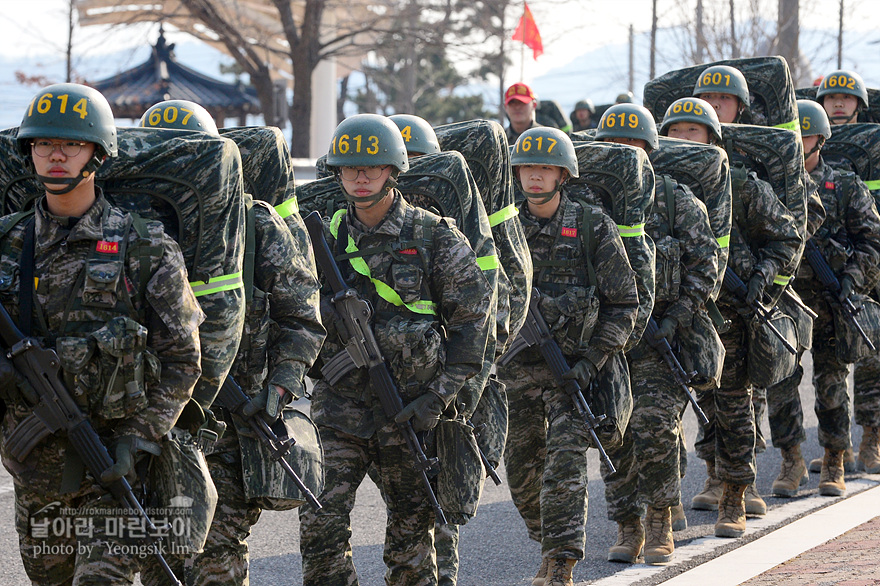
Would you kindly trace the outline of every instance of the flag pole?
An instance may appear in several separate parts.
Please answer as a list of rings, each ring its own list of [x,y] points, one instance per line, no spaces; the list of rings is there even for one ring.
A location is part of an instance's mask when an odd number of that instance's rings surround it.
[[[520,81],[523,82],[524,80],[525,45],[525,44],[524,38],[521,44],[521,68]],[[524,0],[522,14],[520,23],[524,21],[526,13],[526,1]]]

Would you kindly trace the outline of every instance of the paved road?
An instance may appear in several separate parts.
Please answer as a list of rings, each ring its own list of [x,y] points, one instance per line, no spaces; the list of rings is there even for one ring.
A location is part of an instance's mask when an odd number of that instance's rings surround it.
[[[606,519],[603,484],[599,475],[598,459],[594,451],[589,458],[590,495],[586,559],[575,568],[576,583],[600,581],[605,584],[654,584],[715,557],[741,543],[758,537],[835,500],[815,495],[819,476],[813,473],[806,491],[797,499],[766,498],[771,511],[766,520],[750,522],[749,533],[741,540],[700,539],[712,534],[716,513],[688,509],[690,498],[700,490],[705,479],[705,467],[692,453],[683,488],[683,497],[690,526],[686,531],[675,534],[680,554],[675,562],[661,571],[643,566],[632,567],[605,561],[607,550],[616,540],[616,525]],[[506,483],[497,488],[490,480],[486,485],[478,515],[462,529],[460,586],[509,586],[529,584],[540,562],[540,546],[528,539],[523,523],[511,501]],[[249,540],[252,554],[252,584],[259,586],[301,585],[301,561],[299,553],[298,520],[295,512],[265,512]],[[385,510],[375,486],[367,479],[359,491],[352,521],[354,558],[363,586],[383,585],[382,545],[384,536]],[[4,472],[0,478],[0,558],[7,561],[0,566],[0,585],[25,586],[27,582],[20,562],[12,519],[13,499],[9,478]],[[819,456],[821,451],[817,445],[812,385],[808,382],[801,388],[808,428],[804,453],[807,458]],[[780,459],[778,450],[770,448],[758,457],[758,490],[766,496],[779,469]],[[851,494],[877,484],[877,477],[860,478],[855,475],[851,477]],[[689,409],[685,425],[687,441],[692,445],[697,433],[696,419]],[[853,442],[858,445],[861,429],[855,425]],[[806,366],[808,381],[812,371],[808,356]],[[763,427],[769,439],[766,420]],[[874,516],[866,512],[865,521]]]

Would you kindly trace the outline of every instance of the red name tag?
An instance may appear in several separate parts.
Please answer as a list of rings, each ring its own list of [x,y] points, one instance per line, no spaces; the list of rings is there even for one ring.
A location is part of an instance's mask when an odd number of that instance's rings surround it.
[[[408,248],[410,249],[405,249],[399,250],[400,254],[413,255],[418,255],[417,250],[413,248]]]
[[[571,228],[563,227],[561,230],[561,234],[562,236],[571,237],[577,237],[577,229],[575,228]]]
[[[834,189],[835,187],[835,183],[831,182],[825,182],[825,188],[828,189]]]
[[[114,242],[102,241],[98,241],[96,247],[96,251],[101,253],[114,254],[118,253],[119,247],[118,243]]]

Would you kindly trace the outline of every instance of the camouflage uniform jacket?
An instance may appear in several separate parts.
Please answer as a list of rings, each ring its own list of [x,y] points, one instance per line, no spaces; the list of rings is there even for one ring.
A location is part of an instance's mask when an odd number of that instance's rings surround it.
[[[180,249],[157,222],[146,222],[149,235],[145,242],[128,223],[131,215],[109,205],[100,192],[94,205],[68,229],[68,218],[55,217],[46,210],[44,198],[37,203],[35,217],[35,273],[36,286],[33,334],[58,351],[64,378],[75,399],[103,438],[134,435],[154,441],[169,431],[189,398],[201,372],[198,327],[204,318],[190,286]],[[132,355],[125,349],[118,359],[107,351],[106,344],[121,343],[119,339],[102,337],[99,330],[108,335],[109,322],[118,317],[129,317],[147,328],[143,378],[144,392],[136,397],[111,389],[104,388],[115,365],[121,378]],[[52,436],[37,446],[25,462],[17,462],[3,450],[3,463],[18,481],[39,492],[55,492],[61,484],[61,468],[44,464],[63,460],[67,443],[64,437]],[[26,221],[19,221],[0,242],[0,281],[3,285],[0,301],[19,324],[19,275]],[[4,440],[31,409],[22,400],[8,406],[2,426]],[[96,249],[126,249],[125,257],[94,258]],[[145,290],[139,290],[143,270],[150,271]],[[0,219],[0,232],[13,221],[13,215]],[[124,234],[123,239],[108,241],[108,234]]]
[[[362,251],[369,278],[354,269],[352,260],[336,260],[345,282],[371,303],[374,311],[371,325],[405,403],[426,392],[433,392],[449,406],[467,379],[480,372],[489,331],[493,324],[490,309],[494,293],[464,236],[451,221],[411,205],[395,190],[393,205],[383,220],[370,229],[358,221],[351,205],[333,216],[339,222],[338,235],[348,234],[349,250],[353,246]],[[313,393],[313,413],[316,422],[359,437],[369,438],[385,423],[384,415],[372,389],[366,369],[357,369],[348,373],[332,387],[323,380],[318,381]],[[328,335],[315,366],[329,360],[344,348],[344,343],[336,330],[329,303],[322,302],[322,316]],[[426,301],[434,304],[436,314],[417,313],[391,303],[380,295],[371,279],[389,285],[405,304]],[[429,368],[415,368],[424,381],[405,375],[409,358],[414,362],[427,359]],[[420,330],[420,344],[401,348],[400,337],[412,341],[403,330]],[[337,257],[344,248],[336,242],[332,226],[326,239]],[[401,249],[400,244],[420,240],[421,245]],[[329,287],[324,286],[321,297],[333,297]],[[441,325],[446,337],[440,335]]]
[[[243,336],[232,371],[237,382],[252,395],[258,393],[267,384],[277,385],[298,399],[303,393],[302,382],[306,372],[316,360],[326,333],[320,319],[319,287],[312,257],[301,254],[299,242],[294,238],[284,219],[267,203],[253,200],[254,235],[255,241],[253,252],[253,291],[249,294]]]
[[[733,217],[728,265],[745,283],[756,273],[762,277],[765,287],[770,285],[783,268],[790,265],[802,248],[803,241],[796,225],[794,217],[779,200],[768,183],[760,180],[751,171],[740,188],[735,187],[732,196]],[[720,300],[730,303],[733,296],[723,289]]]
[[[695,197],[688,187],[670,179],[674,206],[672,223],[663,176],[657,176],[654,206],[647,220],[645,230],[654,242],[657,249],[657,263],[656,300],[653,312],[655,319],[670,317],[676,320],[680,327],[690,327],[696,311],[704,305],[712,292],[718,276],[718,263],[720,248],[712,230],[705,204]],[[681,266],[660,266],[675,263]]]
[[[509,123],[505,128],[505,133],[508,140],[508,144],[512,147],[516,142],[520,135],[527,130],[534,128],[542,127],[543,125],[538,123],[537,121],[533,120],[529,127],[525,129],[521,132],[516,132]]]
[[[864,183],[855,174],[834,170],[820,158],[819,163],[810,175],[817,185],[827,216],[813,239],[836,274],[850,276],[857,289],[862,290],[872,287],[880,274],[880,218],[872,197]],[[805,287],[822,287],[809,264],[802,261],[795,285]]]
[[[592,211],[593,240],[595,247],[591,261],[596,275],[596,290],[599,300],[598,317],[584,354],[573,358],[586,358],[598,369],[602,368],[610,355],[622,350],[634,326],[638,308],[638,295],[635,282],[635,274],[629,263],[617,226],[601,208],[591,205]],[[584,203],[570,200],[563,190],[559,207],[553,217],[547,220],[537,218],[529,211],[527,199],[520,204],[520,216],[534,264],[545,260],[579,261],[574,268],[542,267],[535,265],[534,285],[543,294],[556,298],[571,286],[590,287],[586,265],[585,252],[579,233],[582,227],[583,210]]]

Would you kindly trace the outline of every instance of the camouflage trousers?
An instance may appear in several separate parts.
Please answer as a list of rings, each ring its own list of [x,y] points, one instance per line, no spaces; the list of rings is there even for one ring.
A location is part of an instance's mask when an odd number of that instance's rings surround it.
[[[861,426],[880,427],[880,352],[862,360],[854,365],[854,400],[855,422]]]
[[[695,447],[697,455],[702,459],[714,461],[717,476],[724,482],[741,485],[751,484],[755,479],[756,470],[754,453],[756,432],[752,402],[752,389],[748,376],[748,331],[745,319],[726,305],[720,305],[723,317],[731,323],[729,329],[719,335],[726,351],[720,388],[697,392],[697,401],[709,420],[708,425],[701,425]]]
[[[643,517],[647,506],[661,508],[679,505],[681,486],[680,450],[683,445],[680,422],[687,399],[674,382],[667,367],[658,354],[642,341],[627,355],[633,396],[633,411],[621,445],[606,450],[616,469],[615,474],[603,474],[609,519],[617,522],[637,516]]]
[[[137,572],[141,572],[141,580],[144,586],[165,586],[169,581],[151,554],[156,547],[165,556],[178,579],[183,577],[183,557],[173,557],[161,542],[153,547],[137,537],[141,524],[131,525],[131,516],[113,503],[108,494],[97,486],[67,495],[36,493],[15,482],[15,521],[23,564],[28,577],[34,586],[105,586],[109,584],[132,584]]]
[[[207,457],[210,473],[218,494],[218,502],[203,552],[192,559],[192,567],[188,569],[186,586],[245,586],[249,584],[249,554],[246,540],[253,525],[257,523],[262,510],[245,499],[241,458],[237,436],[231,424],[222,439],[218,441],[213,452]]]
[[[508,483],[513,501],[524,521],[530,538],[542,544],[542,557],[584,559],[585,529],[588,498],[587,453],[589,438],[586,426],[579,416],[570,397],[557,386],[549,368],[542,363],[523,364],[515,360],[505,367],[498,367],[498,378],[507,385],[509,428],[504,457]]]
[[[354,504],[357,489],[364,479],[371,464],[375,465],[381,482],[381,489],[387,498],[387,523],[383,558],[387,568],[385,583],[395,586],[432,586],[437,584],[437,571],[434,544],[434,513],[421,488],[421,480],[412,464],[412,457],[395,423],[387,423],[366,440],[323,425],[318,425],[324,452],[325,490],[318,498],[324,508],[316,512],[310,507],[300,507],[300,544],[302,556],[304,586],[352,586],[359,583],[352,559],[350,514]]]

